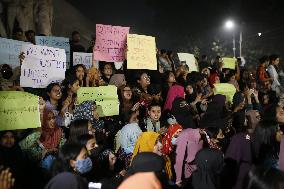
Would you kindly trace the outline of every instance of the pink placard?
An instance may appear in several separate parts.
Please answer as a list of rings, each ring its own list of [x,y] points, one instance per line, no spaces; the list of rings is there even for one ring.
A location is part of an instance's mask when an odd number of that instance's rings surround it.
[[[117,62],[124,61],[125,59],[125,54],[126,38],[130,28],[128,27],[115,26],[98,24],[96,26],[96,40],[94,50],[94,60],[97,60],[111,62]]]

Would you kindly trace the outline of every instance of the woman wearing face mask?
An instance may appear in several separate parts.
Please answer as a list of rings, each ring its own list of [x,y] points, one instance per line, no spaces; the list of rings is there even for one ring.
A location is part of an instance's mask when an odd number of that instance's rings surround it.
[[[55,176],[60,173],[65,172],[69,172],[78,175],[82,175],[87,173],[92,170],[92,165],[93,165],[91,160],[88,156],[88,153],[85,147],[79,144],[72,143],[74,144],[65,144],[60,150],[57,158],[53,165],[53,168],[52,175]]]
[[[97,174],[96,173],[97,180],[101,181],[106,182],[112,183],[113,185],[117,186],[122,182],[124,175],[125,177],[126,172],[123,168],[123,164],[121,160],[120,162],[120,159],[116,157],[113,151],[109,149],[107,149],[100,153],[100,154],[97,161],[98,167],[96,170]]]
[[[176,144],[176,139],[177,139],[179,135],[182,130],[182,126],[178,124],[172,124],[174,125],[170,125],[168,129],[166,134],[165,135],[162,140],[163,148],[163,152],[165,155],[169,155],[170,154],[174,151],[174,147]]]
[[[99,154],[101,150],[101,147],[99,147],[96,141],[96,139],[94,135],[86,134],[84,135],[82,135],[78,137],[78,142],[86,147],[86,148],[88,152],[88,154],[91,158],[98,157]]]
[[[160,135],[160,134],[153,132],[149,131],[151,132],[144,132],[138,139],[135,145],[134,152],[133,150],[133,155],[132,159],[135,158],[136,155],[142,152],[152,152],[160,156],[162,156],[165,162],[165,170],[168,176],[169,180],[173,180],[173,176],[171,168],[171,162],[168,156],[163,154],[163,149],[162,138]]]
[[[103,132],[104,126],[104,121],[102,120],[100,120],[99,115],[97,111],[97,107],[95,101],[85,101],[75,107],[74,116],[74,120],[79,119],[86,119],[90,121],[92,125],[92,126],[96,131],[97,132]]]

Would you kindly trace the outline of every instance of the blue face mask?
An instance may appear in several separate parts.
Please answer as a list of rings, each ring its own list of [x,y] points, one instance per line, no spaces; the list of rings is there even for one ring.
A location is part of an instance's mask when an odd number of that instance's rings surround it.
[[[78,172],[82,174],[89,172],[92,168],[92,162],[90,158],[89,157],[83,160],[77,160],[75,164],[75,167]]]
[[[175,137],[173,137],[171,141],[172,145],[176,145],[176,142],[177,138]]]

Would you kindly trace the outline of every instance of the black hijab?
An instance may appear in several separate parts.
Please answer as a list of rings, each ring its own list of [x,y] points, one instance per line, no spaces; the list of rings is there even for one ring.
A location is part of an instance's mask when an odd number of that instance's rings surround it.
[[[195,162],[197,166],[197,170],[192,174],[192,188],[195,189],[217,189],[219,185],[219,179],[218,177],[222,170],[224,162],[223,161],[223,154],[218,150],[206,148],[201,150],[197,153],[195,158]]]
[[[184,128],[182,129],[191,128],[196,128],[196,123],[195,123],[191,114],[190,107],[188,106],[182,107],[180,106],[181,102],[185,101],[186,100],[180,97],[177,97],[173,102],[172,106],[172,110],[171,111],[174,116],[175,117],[177,122]]]

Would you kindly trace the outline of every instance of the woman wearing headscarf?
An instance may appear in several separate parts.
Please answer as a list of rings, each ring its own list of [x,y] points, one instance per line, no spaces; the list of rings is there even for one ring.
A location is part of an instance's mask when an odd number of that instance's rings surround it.
[[[74,118],[74,120],[85,119],[86,119],[92,122],[91,123],[94,129],[99,132],[102,132],[104,128],[104,121],[99,119],[99,115],[98,114],[96,105],[95,101],[85,101],[75,107]]]
[[[201,137],[199,129],[192,129],[188,128],[190,129],[185,129],[182,131],[177,139],[176,144],[176,161],[174,167],[176,175],[176,185],[181,186],[183,179],[183,178],[188,179],[191,175],[194,170],[196,170],[196,166],[194,162],[195,156],[197,152],[201,149],[202,149],[202,141],[200,141]]]
[[[152,152],[142,152],[135,156],[133,160],[130,168],[127,173],[127,177],[125,181],[119,186],[119,189],[122,188],[148,188],[146,189],[151,188],[155,189],[162,188],[168,188],[168,181],[166,176],[164,173],[164,167],[165,167],[163,158],[160,156]],[[143,182],[139,181],[142,179],[135,180],[135,184],[133,179],[137,175],[145,176]],[[133,180],[130,182],[129,184],[129,180]]]
[[[170,88],[168,92],[168,93],[164,107],[163,111],[167,110],[171,110],[172,108],[173,100],[174,102],[175,98],[180,97],[184,98],[185,94],[184,92],[184,88],[182,86],[178,85],[175,85],[171,87]]]
[[[223,154],[218,150],[208,148],[204,148],[197,153],[195,158],[195,162],[197,167],[197,169],[192,175],[192,189],[218,189],[219,187],[219,179],[220,181],[219,174],[221,173],[223,166]]]
[[[174,116],[178,124],[179,124],[184,128],[182,129],[191,128],[196,128],[196,123],[194,119],[192,114],[193,114],[192,110],[190,106],[185,100],[185,99],[181,97],[176,97],[178,98],[175,98],[172,104],[171,112],[173,116]]]
[[[20,143],[22,150],[27,151],[29,155],[32,159],[37,161],[41,161],[40,165],[44,168],[49,169],[54,159],[54,157],[48,155],[54,154],[52,155],[56,154],[60,146],[62,146],[66,141],[66,139],[65,139],[61,128],[57,126],[56,121],[56,114],[53,110],[45,109],[44,108],[42,123],[41,132],[35,132],[28,136],[23,140]]]
[[[112,75],[112,76],[109,82],[109,85],[114,85],[118,88],[122,87],[122,86],[126,85],[126,82],[124,74],[116,74]]]
[[[43,121],[42,126],[41,135],[39,139],[39,147],[41,148],[42,152],[42,157],[41,166],[44,168],[49,169],[51,166],[55,158],[55,154],[57,154],[58,150],[59,147],[63,145],[66,141],[65,136],[64,138],[63,132],[61,128],[57,126],[56,121],[56,116],[57,114],[52,110],[45,109],[43,113]]]
[[[70,189],[88,189],[88,183],[82,178],[78,175],[73,174],[69,172],[65,172],[61,173],[52,178],[45,187],[45,189],[57,189],[61,188]]]
[[[243,184],[245,177],[250,169],[252,164],[252,158],[251,139],[251,135],[247,133],[243,132],[244,133],[239,133],[233,136],[225,154],[225,163],[226,163],[224,168],[223,175],[222,188],[225,188],[242,189]]]
[[[177,139],[179,135],[182,130],[182,126],[178,124],[172,124],[174,125],[170,125],[165,135],[162,140],[163,148],[163,153],[166,155],[168,155],[172,153],[176,144],[176,139]]]
[[[165,170],[168,176],[169,180],[171,180],[173,175],[172,176],[171,166],[171,162],[168,156],[164,155],[163,154],[162,138],[161,138],[160,134],[150,131],[148,132],[144,132],[138,139],[135,146],[133,153],[133,157],[134,159],[136,155],[142,152],[153,152],[159,155],[160,156],[162,156],[165,162]]]

